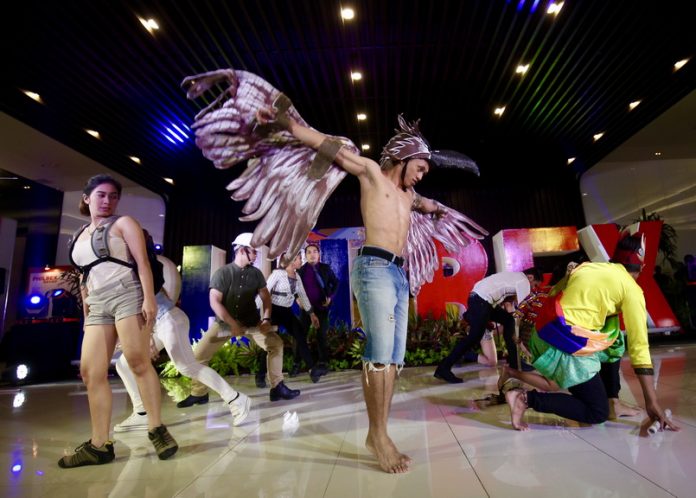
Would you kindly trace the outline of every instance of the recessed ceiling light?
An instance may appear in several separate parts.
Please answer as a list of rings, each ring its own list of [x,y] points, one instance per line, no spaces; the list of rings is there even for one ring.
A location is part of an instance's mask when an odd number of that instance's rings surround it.
[[[151,34],[155,31],[159,29],[159,25],[158,24],[155,20],[151,18],[147,20],[139,17],[138,19],[147,31]]]
[[[26,90],[21,90],[26,96],[37,102],[42,104],[44,103],[40,95],[37,93]]]
[[[165,217],[165,215],[164,214],[160,214],[157,216],[161,217]]]
[[[686,59],[683,59],[674,63],[674,71],[677,71],[681,69],[684,65],[688,63],[690,59],[688,58],[684,58]]]
[[[130,159],[134,162],[138,164],[141,164],[141,159],[135,156],[129,156],[129,160]]]
[[[655,152],[654,155],[656,156],[660,156],[663,154],[660,152]]]
[[[583,191],[582,196],[588,196],[588,193],[584,192]]]
[[[548,7],[547,10],[547,14],[557,16],[560,12],[564,4],[564,2],[551,2]]]
[[[352,81],[360,81],[362,78],[362,73],[358,71],[352,71],[350,75]]]
[[[504,106],[500,107],[496,107],[494,111],[494,115],[501,117],[505,111],[506,107]]]
[[[631,111],[637,107],[641,102],[641,100],[637,100],[630,103],[629,104],[629,111]]]
[[[367,119],[367,115],[364,113],[358,113],[357,116],[356,115],[358,121],[363,121]]]
[[[519,65],[518,65],[515,72],[518,74],[522,75],[526,74],[529,68],[530,64],[524,64],[526,65],[521,64]]]
[[[341,8],[341,15],[342,19],[346,20],[350,20],[354,19],[355,15],[355,12],[351,7]]]
[[[595,142],[602,138],[604,134],[604,132],[601,132],[594,135],[593,134],[593,138]]]
[[[99,139],[101,138],[99,132],[95,130],[87,129],[85,129],[85,132],[97,139]]]
[[[368,144],[363,144],[362,143],[361,148],[363,151],[367,151],[370,150],[370,145]]]
[[[567,159],[567,164],[569,165],[573,163],[576,159],[576,157],[571,157]]]
[[[174,185],[174,180],[170,178],[164,177],[163,176],[164,181],[165,181],[170,184],[173,185]]]

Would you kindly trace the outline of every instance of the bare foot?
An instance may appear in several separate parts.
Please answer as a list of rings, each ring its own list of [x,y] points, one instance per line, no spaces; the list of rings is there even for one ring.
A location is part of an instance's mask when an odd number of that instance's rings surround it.
[[[622,402],[617,398],[609,398],[609,419],[616,419],[620,417],[631,417],[640,415],[643,411],[641,409],[627,405]]]
[[[508,366],[503,366],[503,368],[498,380],[497,385],[499,391],[502,391],[502,389],[506,381],[511,378],[510,374],[510,370]]]
[[[523,420],[524,414],[527,408],[526,397],[526,393],[521,389],[512,389],[505,393],[505,397],[507,402],[510,407],[512,425],[515,430],[522,431],[530,430],[528,426]]]
[[[411,458],[404,454],[400,453],[390,438],[386,437],[381,443],[376,443],[369,434],[365,442],[367,449],[374,455],[382,469],[388,473],[405,473],[409,471],[409,467],[411,462]]]

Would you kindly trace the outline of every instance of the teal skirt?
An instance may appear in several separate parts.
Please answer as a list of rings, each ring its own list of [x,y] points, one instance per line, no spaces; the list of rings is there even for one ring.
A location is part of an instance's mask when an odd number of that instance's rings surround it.
[[[623,333],[618,333],[615,342],[606,349],[595,353],[589,356],[575,356],[561,351],[540,338],[534,329],[529,344],[529,350],[533,359],[532,363],[535,369],[548,379],[553,381],[564,389],[580,384],[589,380],[600,371],[601,363],[611,363],[620,360],[625,351],[625,341]],[[619,323],[617,319],[609,319],[602,330],[609,333],[613,330],[618,330]]]

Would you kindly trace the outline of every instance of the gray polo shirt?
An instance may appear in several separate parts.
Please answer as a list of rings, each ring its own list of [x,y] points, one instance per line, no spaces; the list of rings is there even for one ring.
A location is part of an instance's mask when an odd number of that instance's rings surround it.
[[[259,310],[256,306],[255,299],[260,289],[266,287],[266,281],[261,271],[252,265],[241,268],[233,262],[215,271],[211,279],[210,288],[220,291],[223,295],[222,303],[230,315],[243,325],[248,327],[258,325],[260,318]]]

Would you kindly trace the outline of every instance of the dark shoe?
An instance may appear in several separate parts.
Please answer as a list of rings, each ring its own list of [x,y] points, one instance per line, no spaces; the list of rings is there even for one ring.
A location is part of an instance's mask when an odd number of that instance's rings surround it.
[[[160,460],[164,460],[174,455],[178,449],[178,445],[167,429],[164,425],[160,425],[160,426],[148,432],[148,437],[153,444]]]
[[[265,388],[267,387],[266,380],[266,374],[262,372],[257,372],[255,375],[255,381],[257,388]]]
[[[206,394],[202,396],[198,396],[190,395],[185,399],[177,403],[177,408],[183,408],[192,406],[196,404],[205,404],[209,402],[209,396],[206,392]]]
[[[434,373],[434,377],[438,379],[442,380],[448,383],[454,384],[459,383],[463,383],[463,379],[455,376],[449,369],[442,367],[438,366]]]
[[[320,364],[313,367],[310,371],[310,377],[313,383],[318,382],[321,377],[326,375],[329,371],[326,366]]]
[[[58,465],[62,468],[71,468],[89,465],[98,465],[108,463],[114,460],[115,456],[113,446],[113,442],[107,441],[102,447],[98,448],[91,444],[91,439],[76,448],[75,453],[69,456],[64,456],[58,461]]]
[[[292,368],[289,373],[289,377],[293,378],[299,375],[300,368],[298,364],[294,364]]]
[[[281,381],[278,385],[270,389],[270,401],[277,401],[282,399],[289,400],[299,396],[301,390],[296,390],[290,389]]]

